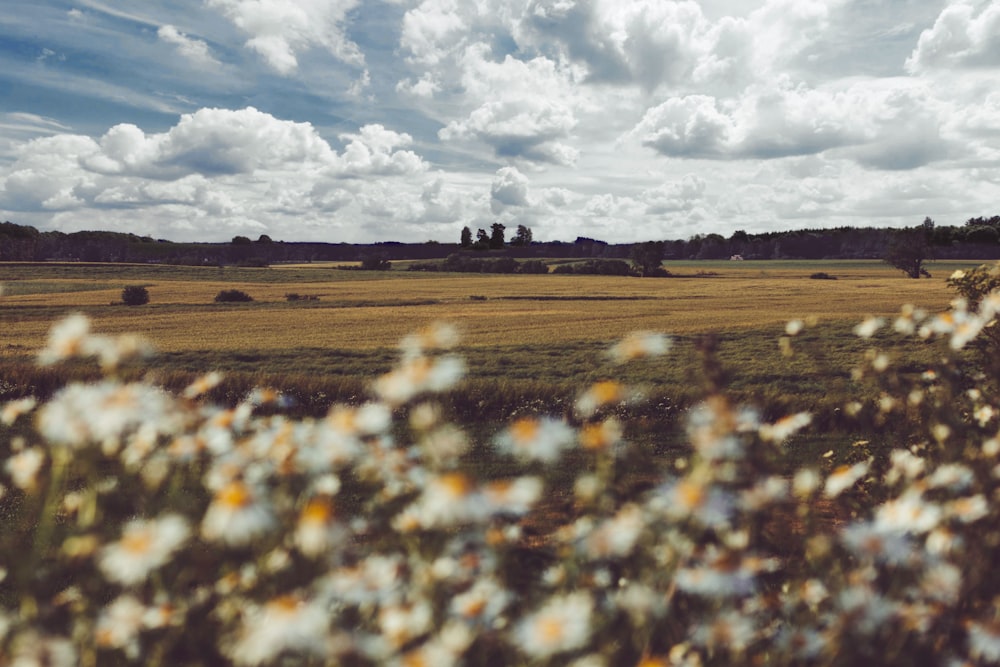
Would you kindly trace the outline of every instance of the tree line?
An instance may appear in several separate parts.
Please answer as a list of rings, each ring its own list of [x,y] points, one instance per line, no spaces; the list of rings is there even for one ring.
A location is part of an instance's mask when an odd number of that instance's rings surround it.
[[[489,230],[463,228],[456,243],[429,241],[421,243],[388,242],[365,244],[275,241],[265,234],[254,240],[242,235],[222,243],[181,243],[132,234],[105,231],[57,232],[6,222],[0,223],[0,261],[82,261],[264,266],[272,263],[322,261],[359,262],[368,259],[373,268],[386,267],[386,262],[405,259],[445,260],[454,255],[447,270],[465,261],[507,258],[520,260],[573,258],[628,261],[640,275],[654,275],[662,260],[713,259],[885,259],[891,249],[912,246],[912,239],[919,238],[924,258],[1000,259],[1000,216],[971,218],[961,226],[940,226],[929,220],[905,229],[850,227],[750,233],[740,230],[727,237],[716,233],[699,234],[683,240],[653,240],[641,243],[614,243],[582,236],[572,241],[534,241],[532,229],[520,224],[508,240],[504,224],[494,223]]]

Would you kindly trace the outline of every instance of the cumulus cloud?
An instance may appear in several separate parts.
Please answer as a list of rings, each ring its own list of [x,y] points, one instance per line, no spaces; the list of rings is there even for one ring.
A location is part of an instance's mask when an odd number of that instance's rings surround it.
[[[474,139],[489,145],[497,156],[566,165],[574,163],[579,152],[567,142],[577,122],[573,96],[567,89],[566,80],[553,61],[540,56],[524,62],[507,55],[501,62],[492,61],[488,48],[481,45],[467,51],[464,57],[463,83],[468,99],[483,101],[465,117],[451,121],[438,134],[443,141]],[[567,90],[566,96],[557,95],[559,90]]]
[[[647,110],[639,124],[631,132],[645,146],[651,148],[664,155],[682,157],[721,157],[725,154],[732,135],[735,131],[733,119],[720,111],[714,98],[702,95],[692,95],[679,98],[672,98],[657,106]]]
[[[259,169],[275,169],[297,164],[332,162],[332,150],[310,124],[279,120],[252,107],[240,110],[204,109],[182,116],[178,124],[165,133],[148,135],[134,125],[124,124],[113,127],[99,141],[100,151],[81,160],[88,170],[106,174],[136,175],[151,178],[176,178],[191,172],[213,175],[249,173]]]
[[[250,36],[245,46],[260,55],[269,66],[280,74],[289,75],[298,68],[298,54],[308,49],[322,48],[346,63],[360,67],[364,65],[364,57],[357,45],[346,36],[345,25],[348,13],[358,5],[358,0],[206,0],[207,6],[218,10],[238,28]]]
[[[953,0],[942,10],[932,28],[922,31],[916,47],[906,62],[907,70],[913,73],[947,67],[994,67],[1000,65],[1000,4],[994,2],[976,3],[965,0]]]
[[[627,136],[667,157],[725,159],[772,159],[832,152],[876,169],[909,169],[949,157],[952,143],[940,132],[951,112],[949,106],[936,100],[922,84],[903,81],[892,82],[864,81],[845,88],[822,90],[801,86],[791,87],[780,81],[775,85],[748,88],[739,99],[722,100],[702,95],[671,98],[649,110]]]
[[[641,198],[645,203],[645,213],[652,215],[658,215],[692,210],[703,197],[707,185],[704,179],[696,175],[688,174],[679,180],[667,183],[643,192]]]
[[[157,35],[160,40],[175,47],[180,55],[189,60],[194,64],[204,67],[217,67],[219,63],[212,54],[208,46],[204,41],[191,38],[178,30],[175,26],[165,25],[158,28]]]
[[[419,173],[427,168],[423,160],[416,154],[408,150],[392,150],[399,146],[409,146],[413,139],[407,134],[403,134],[392,131],[379,124],[363,126],[358,134],[343,134],[340,138],[347,142],[345,150],[334,162],[334,171],[339,177],[352,178],[375,175],[402,175]]]
[[[235,233],[269,230],[280,237],[286,224],[289,236],[330,238],[331,230],[346,240],[365,240],[360,221],[380,219],[414,227],[453,222],[462,211],[462,194],[436,178],[428,180],[426,162],[407,147],[413,138],[377,124],[363,126],[355,133],[342,134],[343,150],[337,153],[309,124],[282,120],[252,108],[239,110],[205,109],[181,117],[175,126],[162,133],[148,133],[133,124],[117,124],[97,139],[68,133],[36,139],[22,146],[17,159],[0,173],[0,210],[23,212],[28,218],[49,211],[64,229],[93,228],[94,210],[100,210],[101,228],[170,236],[170,232],[191,234],[191,227],[212,219],[211,230],[225,238]],[[337,211],[347,214],[339,223],[325,217]]]
[[[490,191],[490,207],[493,214],[498,214],[510,207],[525,207],[530,205],[529,196],[529,179],[514,167],[503,167],[496,172]]]

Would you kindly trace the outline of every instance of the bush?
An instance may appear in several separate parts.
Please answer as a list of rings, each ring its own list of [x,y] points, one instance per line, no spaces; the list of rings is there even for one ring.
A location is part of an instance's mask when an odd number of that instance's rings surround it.
[[[222,290],[215,296],[214,301],[217,302],[249,302],[254,301],[252,297],[243,291],[235,289],[228,290]]]
[[[809,277],[810,279],[819,280],[836,280],[836,277],[824,272],[814,272]]]
[[[148,291],[145,287],[136,285],[124,287],[122,294],[122,301],[125,305],[134,306],[143,305],[149,303],[149,296]]]
[[[286,300],[290,302],[303,301],[318,301],[320,297],[317,295],[301,295],[297,293],[286,293],[285,296]]]

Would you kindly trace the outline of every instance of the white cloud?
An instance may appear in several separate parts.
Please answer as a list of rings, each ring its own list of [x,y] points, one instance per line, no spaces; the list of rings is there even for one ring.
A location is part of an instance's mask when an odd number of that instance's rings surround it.
[[[493,213],[497,215],[509,207],[525,207],[530,205],[529,196],[529,181],[516,167],[504,167],[497,171],[490,190],[490,206]]]
[[[204,41],[191,38],[178,30],[175,26],[165,25],[160,27],[157,33],[160,40],[174,46],[181,55],[195,64],[204,67],[217,67],[219,63],[212,54],[208,46]]]
[[[207,6],[218,10],[237,27],[251,37],[244,45],[260,55],[270,67],[280,74],[287,75],[298,69],[298,53],[313,48],[323,48],[343,62],[360,67],[364,65],[364,57],[357,45],[346,36],[345,27],[348,12],[358,6],[358,0],[206,0]]]
[[[775,85],[748,88],[740,99],[722,100],[702,95],[671,98],[647,111],[643,118],[627,136],[667,157],[727,159],[773,159],[831,151],[876,169],[909,169],[949,157],[953,151],[952,144],[941,132],[952,111],[951,106],[937,100],[925,85],[907,80],[887,81],[859,81],[845,88],[813,89],[802,86],[790,87],[787,82],[778,81]]]
[[[117,124],[97,140],[83,136],[64,134],[40,138],[23,145],[14,163],[0,173],[0,210],[21,211],[29,220],[45,212],[52,212],[50,222],[68,230],[92,227],[95,211],[100,211],[101,228],[171,236],[171,231],[190,235],[192,227],[213,219],[209,238],[229,238],[235,233],[269,231],[281,238],[329,238],[331,230],[346,240],[366,240],[367,225],[381,219],[412,227],[415,235],[423,225],[440,225],[458,220],[465,192],[445,184],[440,174],[429,179],[426,161],[406,148],[413,138],[373,123],[341,137],[346,146],[339,154],[308,124],[281,120],[252,108],[239,110],[205,109],[184,116],[165,133],[147,133],[135,125]],[[327,217],[336,211],[346,214],[339,222]]]
[[[984,3],[965,0],[952,0],[941,12],[932,28],[922,31],[916,48],[906,62],[907,70],[915,73],[939,68],[962,67],[1000,67],[1000,4],[994,1]]]
[[[393,151],[394,147],[411,145],[412,141],[410,136],[389,130],[378,124],[363,126],[358,134],[343,134],[340,138],[348,143],[343,154],[334,161],[334,171],[339,177],[354,178],[375,175],[402,175],[419,173],[426,169],[426,165],[418,155],[408,150]]]
[[[290,168],[295,165],[332,163],[333,152],[310,124],[279,120],[252,107],[240,110],[204,109],[182,116],[178,124],[165,133],[148,135],[134,125],[124,124],[113,127],[100,140],[100,152],[83,159],[86,169],[99,173],[133,175],[151,178],[176,178],[192,172],[213,175],[249,173],[262,169]]]
[[[681,179],[644,191],[641,198],[646,204],[645,213],[655,215],[692,210],[704,196],[707,184],[705,180],[699,176],[692,174],[688,174]]]
[[[463,82],[467,99],[483,101],[467,117],[451,121],[438,134],[443,141],[474,139],[489,145],[496,156],[565,165],[573,164],[579,152],[566,142],[577,123],[574,96],[567,88],[566,76],[553,61],[543,57],[522,61],[509,56],[498,62],[492,61],[488,48],[480,45],[466,51],[463,60],[464,69]],[[566,96],[557,95],[560,90],[566,90]]]

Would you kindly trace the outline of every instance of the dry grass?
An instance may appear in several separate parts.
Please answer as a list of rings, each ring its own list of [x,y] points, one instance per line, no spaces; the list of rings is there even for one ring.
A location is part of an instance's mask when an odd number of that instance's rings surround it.
[[[378,279],[344,280],[341,274],[332,282],[265,282],[240,286],[255,299],[251,304],[213,304],[214,295],[234,283],[214,280],[166,280],[161,274],[146,284],[152,303],[138,308],[108,305],[120,299],[121,288],[104,289],[105,279],[91,291],[79,291],[79,278],[65,281],[77,291],[58,292],[59,280],[44,279],[48,293],[11,294],[0,300],[5,345],[23,349],[39,347],[55,315],[80,309],[92,317],[96,330],[111,333],[131,331],[146,334],[162,351],[319,348],[340,349],[370,349],[394,345],[402,336],[434,321],[447,320],[461,327],[467,345],[487,347],[607,341],[641,328],[680,334],[777,329],[791,318],[813,316],[824,322],[858,321],[867,315],[891,315],[903,302],[942,309],[953,295],[941,279],[913,281],[874,261],[836,264],[837,281],[808,280],[808,273],[829,266],[824,263],[748,263],[734,266],[713,265],[714,276],[689,275],[670,279],[644,279],[592,276],[495,276],[474,274],[418,277],[384,274]],[[320,297],[318,301],[288,303],[284,296],[290,292]],[[20,290],[30,292],[29,281],[18,281]]]

